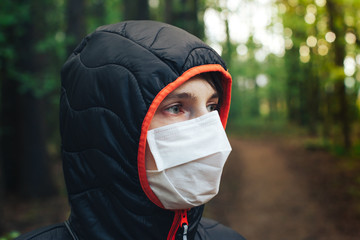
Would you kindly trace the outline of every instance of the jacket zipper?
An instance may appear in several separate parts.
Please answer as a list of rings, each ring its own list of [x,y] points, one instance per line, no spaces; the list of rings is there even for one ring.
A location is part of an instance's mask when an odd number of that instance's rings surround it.
[[[183,228],[183,240],[187,240],[188,226],[187,212],[188,210],[184,209],[186,210],[179,210],[175,211],[175,213],[174,220],[168,235],[168,240],[175,240],[176,232],[177,232],[179,228]]]

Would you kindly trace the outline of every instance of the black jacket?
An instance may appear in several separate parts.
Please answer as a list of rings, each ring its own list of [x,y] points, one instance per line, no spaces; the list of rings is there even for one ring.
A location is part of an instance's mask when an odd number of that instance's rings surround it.
[[[246,240],[237,233],[229,228],[222,225],[215,221],[206,218],[202,218],[197,228],[197,231],[195,235],[195,240],[231,240]],[[67,223],[62,223],[38,229],[29,233],[23,235],[16,239],[21,240],[55,240],[59,239],[64,240],[74,240],[79,239],[76,235],[69,231],[69,226],[67,226]],[[144,239],[150,239],[145,237],[144,235]],[[118,239],[123,239],[121,238],[115,238]]]
[[[227,73],[224,62],[216,52],[196,37],[178,28],[163,23],[148,21],[130,21],[101,27],[84,39],[64,65],[61,73],[62,83],[60,109],[60,126],[62,141],[63,168],[71,207],[71,214],[67,222],[30,233],[18,239],[77,239],[81,240],[104,239],[182,239],[182,229],[178,226],[179,212],[163,209],[157,198],[152,192],[146,180],[144,155],[147,129],[157,103],[156,99],[166,96],[163,90],[178,86],[182,82],[201,72],[216,71],[222,76],[225,92],[220,116],[225,127],[230,103],[231,76]],[[203,210],[203,206],[190,209],[187,214],[189,224],[188,239],[243,239],[237,233],[211,220],[201,220]]]

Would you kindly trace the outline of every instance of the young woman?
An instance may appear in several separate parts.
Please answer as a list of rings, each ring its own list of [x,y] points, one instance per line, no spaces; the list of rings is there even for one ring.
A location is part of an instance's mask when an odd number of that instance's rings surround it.
[[[224,62],[216,52],[196,37],[178,28],[163,23],[148,21],[130,21],[101,27],[84,39],[69,58],[62,69],[62,90],[60,106],[60,124],[64,173],[71,207],[70,218],[64,223],[55,225],[24,235],[18,239],[77,239],[81,240],[104,239],[244,239],[234,231],[212,220],[202,218],[204,204],[217,194],[223,166],[231,149],[224,130],[227,120],[230,102],[231,77],[227,71]]]

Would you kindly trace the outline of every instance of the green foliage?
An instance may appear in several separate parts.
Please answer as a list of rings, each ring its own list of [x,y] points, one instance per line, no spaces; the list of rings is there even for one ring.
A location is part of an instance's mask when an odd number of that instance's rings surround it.
[[[331,146],[329,141],[325,139],[319,138],[312,139],[314,138],[306,140],[304,144],[306,149],[308,150],[315,151],[321,150],[326,151],[330,150]]]
[[[229,119],[228,127],[226,131],[230,135],[252,138],[263,138],[269,136],[280,136],[284,137],[297,136],[303,136],[306,134],[303,129],[295,125],[291,124],[287,122],[285,117],[279,117],[275,120],[270,120],[267,118],[256,118],[234,119]]]
[[[260,43],[254,41],[254,37],[250,35],[247,43],[238,43],[232,39],[227,28],[228,24],[228,15],[235,9],[227,9],[226,3],[215,0],[210,0],[205,3],[206,7],[211,8],[219,12],[224,23],[226,37],[224,41],[219,43],[222,47],[222,55],[229,66],[229,70],[233,77],[232,102],[229,122],[243,122],[253,133],[255,128],[252,124],[263,119],[282,122],[285,115],[288,121],[305,128],[310,135],[322,141],[307,143],[307,148],[320,149],[325,149],[341,153],[348,153],[352,151],[349,147],[352,141],[360,138],[352,129],[355,123],[359,121],[359,91],[360,73],[357,69],[359,65],[359,41],[353,42],[345,37],[347,33],[358,33],[360,29],[359,19],[360,15],[358,9],[354,8],[354,4],[360,5],[357,1],[347,0],[328,0],[322,5],[320,1],[305,0],[287,1],[276,1],[281,24],[283,25],[286,52],[283,57],[270,54],[262,61],[257,60],[255,54],[264,47]],[[352,79],[345,80],[349,77],[344,70],[344,60],[346,56],[357,59],[356,68],[352,76],[356,83],[351,86]],[[257,79],[261,74],[267,77],[268,83],[262,86],[258,84]],[[239,56],[236,50],[239,46],[247,49],[247,54]],[[275,16],[273,22],[268,26],[269,31],[278,20]],[[337,35],[335,39],[329,38],[328,32],[333,32]],[[236,124],[242,128],[247,128],[241,125]]]
[[[360,142],[358,142],[354,144],[352,150],[351,155],[355,157],[360,158]]]
[[[52,7],[56,6],[56,8],[52,8],[47,11],[43,11],[44,16],[32,16],[32,9],[37,4],[33,3],[22,3],[20,4],[15,1],[3,0],[0,4],[0,67],[10,80],[19,82],[19,93],[31,92],[37,97],[42,97],[53,92],[55,88],[58,88],[58,75],[60,64],[65,58],[65,47],[66,43],[64,33],[58,28],[62,25],[61,20],[64,20],[59,11],[63,10],[62,1],[51,2]],[[19,45],[22,45],[31,40],[25,38],[29,33],[30,30],[29,23],[35,19],[40,19],[43,21],[42,25],[46,27],[43,38],[34,42],[32,48],[26,49],[27,52],[20,52]],[[32,69],[27,70],[22,68],[19,62],[22,57],[29,56],[28,62],[34,62],[31,58],[40,54],[45,55],[50,61],[46,68],[39,71]],[[42,4],[46,5],[44,0]]]
[[[10,72],[9,75],[14,79],[15,79],[21,83],[19,88],[18,90],[20,94],[25,94],[23,93],[29,92],[33,93],[35,97],[40,98],[58,89],[59,87],[58,77],[51,73],[42,73],[44,74],[35,75],[30,73],[22,72]]]
[[[16,238],[20,236],[20,233],[17,231],[12,231],[7,234],[3,236],[0,236],[0,240],[11,240]]]
[[[23,27],[19,24],[29,19],[29,4],[24,4],[20,5],[10,0],[4,0],[0,2],[0,68],[10,67],[11,68],[17,55],[16,50],[14,44],[14,40],[21,35],[24,31]]]

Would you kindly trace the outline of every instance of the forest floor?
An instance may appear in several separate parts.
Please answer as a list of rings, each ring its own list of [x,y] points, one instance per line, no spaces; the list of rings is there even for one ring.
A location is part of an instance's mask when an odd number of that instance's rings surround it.
[[[340,160],[324,151],[310,151],[305,149],[302,139],[291,137],[268,137],[246,138],[231,137],[231,142],[233,149],[224,171],[219,195],[206,205],[205,215],[233,228],[250,240],[351,240],[360,239],[360,204],[348,193],[352,188],[360,186],[354,183],[353,173],[360,170],[359,164],[347,169],[343,165],[344,160]],[[25,232],[38,227],[63,221],[67,218],[69,211],[66,198],[64,195],[44,200],[30,200],[7,197],[4,205],[3,216],[3,228],[4,232],[16,231]],[[61,166],[58,166],[56,171],[61,173]]]

